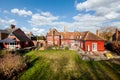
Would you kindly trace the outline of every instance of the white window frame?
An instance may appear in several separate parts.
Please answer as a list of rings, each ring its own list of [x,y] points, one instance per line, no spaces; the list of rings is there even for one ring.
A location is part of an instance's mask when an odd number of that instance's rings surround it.
[[[92,43],[92,51],[97,51],[97,43]]]
[[[81,48],[83,48],[83,42],[81,42]]]

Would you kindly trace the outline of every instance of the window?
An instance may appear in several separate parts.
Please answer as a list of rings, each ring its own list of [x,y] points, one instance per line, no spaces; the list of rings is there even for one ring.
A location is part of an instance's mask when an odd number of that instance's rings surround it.
[[[90,51],[90,45],[87,46],[87,51]]]
[[[59,36],[54,36],[55,39],[59,38]]]
[[[56,40],[55,42],[56,46],[58,43]]]
[[[80,36],[77,36],[77,40],[79,37]]]
[[[61,39],[63,39],[63,36],[61,34]]]
[[[82,37],[83,36],[80,36],[80,40]]]
[[[81,48],[83,48],[83,42],[81,42]]]
[[[28,45],[28,41],[26,41],[25,44]]]
[[[48,41],[48,44],[52,44],[52,41]]]
[[[97,51],[97,43],[92,43],[92,51]]]

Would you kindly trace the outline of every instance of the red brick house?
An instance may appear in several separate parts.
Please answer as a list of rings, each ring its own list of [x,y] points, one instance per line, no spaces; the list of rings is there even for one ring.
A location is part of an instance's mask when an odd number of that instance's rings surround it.
[[[10,28],[7,28],[6,31],[8,34],[6,38],[0,41],[1,42],[3,43],[4,48],[17,48],[15,47],[19,48],[23,48],[33,46],[33,43],[25,34],[20,28],[17,28],[13,25],[11,25]],[[12,40],[13,40],[15,41],[13,42],[8,42]],[[7,41],[7,42],[6,43],[6,41]]]
[[[55,29],[50,29],[46,36],[47,44],[49,46],[56,46],[54,45],[60,46],[61,44],[61,37],[59,32]]]
[[[98,36],[89,31],[88,31],[81,33],[81,37],[79,41],[81,42],[79,42],[80,44],[80,48],[81,48],[86,51],[104,51],[104,40]]]
[[[79,47],[85,51],[104,51],[104,40],[98,36],[93,33],[89,31],[83,32],[76,32],[78,31],[74,32],[69,32],[63,31],[65,32],[59,32],[55,29],[50,29],[49,32],[48,31],[46,38],[48,47],[49,46],[51,46],[58,45],[56,46],[65,45],[71,46],[75,44],[79,46]]]

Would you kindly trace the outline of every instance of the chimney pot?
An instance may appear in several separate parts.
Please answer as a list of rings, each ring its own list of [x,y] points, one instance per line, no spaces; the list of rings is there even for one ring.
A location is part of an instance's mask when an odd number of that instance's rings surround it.
[[[12,29],[16,28],[15,27],[15,25],[11,24],[10,27]]]

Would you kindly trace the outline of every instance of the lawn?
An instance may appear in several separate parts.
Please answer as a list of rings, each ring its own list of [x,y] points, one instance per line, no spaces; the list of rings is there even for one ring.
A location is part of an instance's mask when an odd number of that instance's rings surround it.
[[[75,51],[67,50],[47,50],[43,51],[31,51],[24,55],[26,55],[30,57],[30,63],[28,69],[20,75],[19,80],[120,80],[120,64],[116,63],[112,61],[96,61],[98,62],[92,61],[82,61],[76,53]]]

